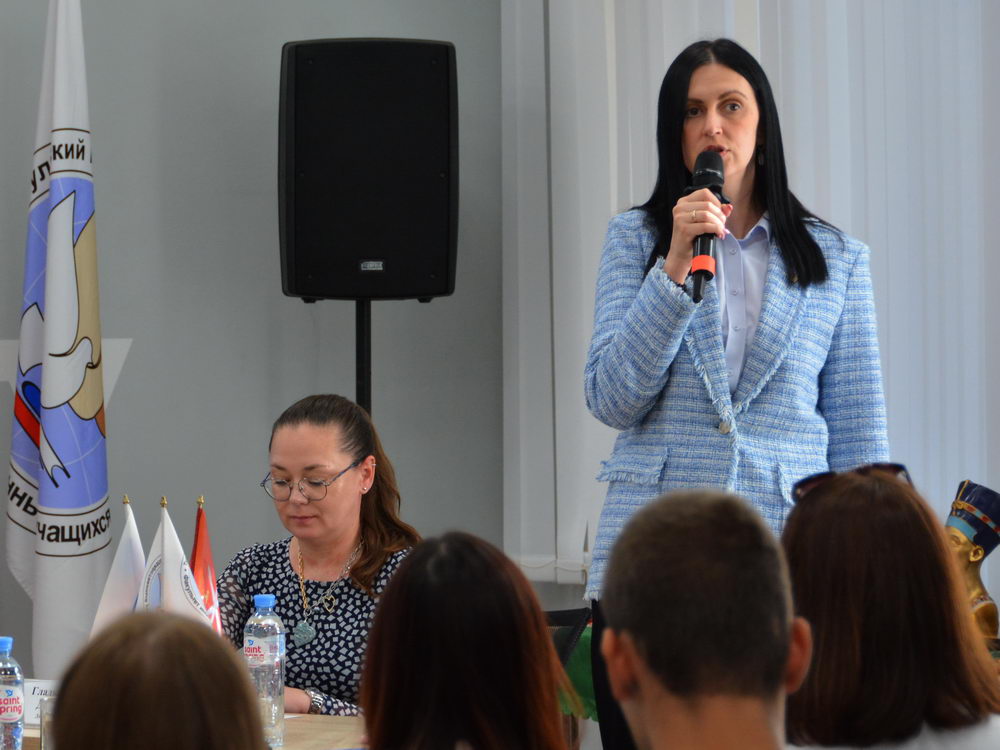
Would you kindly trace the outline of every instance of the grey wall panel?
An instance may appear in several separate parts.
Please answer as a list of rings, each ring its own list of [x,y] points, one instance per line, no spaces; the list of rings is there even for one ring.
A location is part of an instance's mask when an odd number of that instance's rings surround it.
[[[134,339],[108,408],[111,499],[130,493],[144,544],[149,545],[158,521],[158,496],[168,495],[173,522],[186,548],[192,543],[196,495],[204,493],[217,568],[248,543],[277,538],[284,532],[258,485],[266,470],[268,426],[286,405],[310,392],[331,391],[354,396],[354,305],[348,302],[303,303],[280,294],[276,185],[279,63],[282,42],[298,39],[375,36],[448,40],[456,45],[459,95],[460,197],[457,292],[424,306],[414,301],[373,303],[373,414],[402,486],[404,517],[426,535],[459,527],[501,542],[500,125],[499,0],[296,0],[282,3],[221,0],[215,3],[83,0],[93,140],[104,337]],[[17,338],[27,189],[40,79],[46,2],[11,0],[0,15],[0,340]],[[0,561],[0,631],[18,636],[17,655],[29,661],[30,603]],[[12,390],[0,383],[0,456],[7,457]],[[123,520],[116,508],[115,533]]]

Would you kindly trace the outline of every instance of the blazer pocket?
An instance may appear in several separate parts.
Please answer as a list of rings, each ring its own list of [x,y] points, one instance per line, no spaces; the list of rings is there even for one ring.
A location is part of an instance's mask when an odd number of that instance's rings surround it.
[[[785,505],[790,508],[795,506],[795,500],[792,496],[792,490],[795,484],[802,479],[824,470],[824,468],[809,468],[805,467],[793,468],[787,466],[779,463],[777,468],[778,474],[779,486]]]
[[[602,462],[602,469],[596,477],[598,481],[609,482],[625,482],[646,485],[655,485],[661,482],[666,459],[666,452],[637,454],[624,452],[612,456],[609,460]]]

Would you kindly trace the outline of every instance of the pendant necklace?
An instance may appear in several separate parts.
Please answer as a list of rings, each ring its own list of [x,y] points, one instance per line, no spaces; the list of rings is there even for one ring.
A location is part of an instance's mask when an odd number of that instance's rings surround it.
[[[296,646],[302,646],[312,641],[315,637],[317,631],[310,621],[311,611],[321,602],[327,613],[332,613],[336,606],[337,601],[332,592],[335,585],[349,574],[351,568],[359,556],[363,542],[359,542],[350,555],[339,575],[330,584],[325,593],[310,606],[308,600],[306,592],[304,570],[304,563],[300,543],[298,547],[298,558],[299,568],[297,572],[304,613],[304,617],[297,623],[292,632],[292,639]]]

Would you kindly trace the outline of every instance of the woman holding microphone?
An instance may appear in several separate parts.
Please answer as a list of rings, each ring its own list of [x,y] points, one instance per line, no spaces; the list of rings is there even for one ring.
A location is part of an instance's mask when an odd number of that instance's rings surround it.
[[[648,202],[611,219],[598,274],[594,329],[585,372],[586,401],[594,416],[621,432],[598,478],[609,483],[592,559],[586,594],[595,604],[595,680],[605,749],[633,746],[623,721],[604,689],[603,666],[596,652],[603,623],[598,602],[607,555],[621,528],[637,509],[669,489],[714,486],[746,497],[777,534],[792,506],[791,488],[802,476],[887,460],[886,422],[867,247],[811,214],[788,189],[777,107],[763,68],[747,51],[729,39],[692,43],[673,61],[664,78],[659,97],[657,135],[659,163],[656,185]],[[690,276],[694,239],[706,234],[716,237],[717,275],[704,286],[704,300],[694,301]],[[703,151],[717,152],[724,168],[722,198],[706,188],[689,191],[696,160]]]

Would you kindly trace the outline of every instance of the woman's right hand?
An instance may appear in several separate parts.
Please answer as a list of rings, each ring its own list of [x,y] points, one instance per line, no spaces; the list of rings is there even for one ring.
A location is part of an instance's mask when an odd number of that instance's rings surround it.
[[[673,209],[673,226],[671,240],[668,252],[663,264],[663,269],[677,284],[683,284],[689,274],[693,253],[693,246],[696,236],[704,234],[714,234],[721,239],[727,232],[725,223],[732,210],[732,204],[723,204],[708,188],[703,188],[679,199]]]

